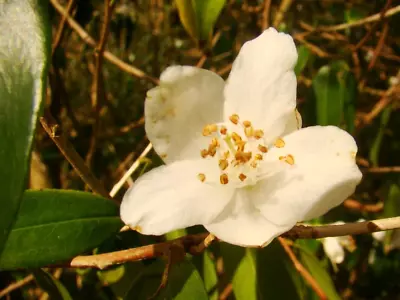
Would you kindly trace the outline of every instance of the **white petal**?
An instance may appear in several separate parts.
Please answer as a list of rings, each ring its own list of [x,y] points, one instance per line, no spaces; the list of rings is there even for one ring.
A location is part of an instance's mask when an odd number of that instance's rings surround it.
[[[255,199],[255,205],[262,211],[265,218],[278,225],[283,225],[306,220],[322,215],[332,208],[340,204],[353,193],[362,176],[355,162],[355,157],[357,150],[357,146],[352,136],[337,127],[329,126],[316,126],[299,130],[283,138],[286,145],[282,148],[271,148],[265,158],[278,160],[280,156],[293,155],[294,164],[290,165],[282,161],[286,166],[281,171],[257,184],[256,188],[260,190],[257,195],[264,195]]]
[[[225,208],[221,215],[216,218],[213,223],[205,224],[206,229],[220,239],[229,243],[242,246],[265,246],[271,242],[275,237],[289,230],[293,226],[278,226],[271,223],[263,217],[258,209],[253,206],[251,200],[254,196],[252,190],[246,189],[237,189],[232,201]]]
[[[170,163],[179,159],[190,159],[199,158],[199,150],[208,143],[201,135],[202,129],[206,124],[218,122],[222,121],[223,101],[223,94],[224,82],[222,78],[213,72],[193,67],[185,66],[173,66],[165,70],[160,77],[160,85],[150,90],[147,94],[147,98],[145,104],[145,128],[149,139],[152,143],[156,152],[160,155],[166,163]]]
[[[302,118],[300,114],[296,108],[293,113],[289,117],[287,122],[283,134],[282,132],[282,136],[288,135],[289,134],[302,128]]]
[[[225,119],[233,114],[238,114],[242,120],[250,120],[255,127],[265,130],[272,140],[283,132],[288,119],[294,111],[296,104],[296,78],[293,69],[297,60],[297,52],[292,38],[288,35],[283,33],[279,33],[273,28],[269,28],[257,38],[244,44],[233,65],[224,93],[226,100],[224,110]]]
[[[322,239],[322,241],[324,250],[329,259],[333,262],[331,263],[339,264],[343,262],[344,260],[345,253],[343,248],[340,243],[339,239],[336,237],[330,237]]]
[[[206,182],[202,182],[197,178],[198,173],[203,173],[207,176],[208,171],[215,171],[207,167],[207,161],[179,161],[166,166],[159,167],[141,176],[125,194],[120,209],[121,219],[128,225],[144,234],[160,235],[175,229],[185,228],[189,226],[211,222],[215,217],[219,215],[232,197],[234,191],[221,185],[213,185]]]

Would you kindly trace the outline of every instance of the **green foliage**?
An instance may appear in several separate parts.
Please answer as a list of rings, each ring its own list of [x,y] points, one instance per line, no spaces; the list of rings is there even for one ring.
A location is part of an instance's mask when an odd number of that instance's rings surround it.
[[[36,0],[12,0],[0,2],[0,30],[2,34],[0,41],[0,137],[2,142],[0,153],[0,189],[2,193],[0,200],[0,254],[2,250],[18,210],[25,185],[31,148],[34,137],[37,120],[41,110],[45,94],[48,64],[48,56],[50,44],[50,27],[48,23],[46,10],[47,2]]]
[[[63,285],[59,280],[55,279],[52,275],[45,271],[41,269],[34,269],[33,272],[35,279],[43,290],[47,292],[50,298],[56,300],[71,300],[73,299],[66,288]]]
[[[224,6],[226,0],[175,0],[178,8],[180,18],[183,25],[191,37],[197,40],[204,41],[210,38],[215,23]]]
[[[17,219],[6,243],[0,261],[0,269],[7,269],[41,267],[62,262],[95,247],[120,229],[122,225],[120,220],[118,207],[110,201],[101,197],[88,193],[60,190],[43,190],[41,191],[26,191],[23,196]]]
[[[316,99],[316,107],[317,123],[320,125],[333,125],[340,126],[344,120],[347,129],[350,133],[354,130],[355,112],[355,103],[357,91],[356,82],[346,62],[342,61],[339,61],[328,65],[321,67],[316,75],[313,79],[312,84]]]

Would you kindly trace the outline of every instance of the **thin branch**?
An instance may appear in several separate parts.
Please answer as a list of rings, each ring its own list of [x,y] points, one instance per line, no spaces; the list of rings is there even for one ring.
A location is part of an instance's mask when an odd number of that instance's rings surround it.
[[[66,21],[66,16],[70,14],[71,11],[75,1],[73,0],[69,0],[66,10],[66,15],[62,16],[61,20],[58,27],[57,31],[55,35],[54,40],[52,47],[52,54],[53,56],[56,49],[57,49],[62,39],[65,27]]]
[[[4,297],[5,296],[27,284],[33,281],[34,280],[34,276],[31,274],[20,280],[15,282],[9,285],[4,289],[0,291],[0,298]]]
[[[400,166],[391,166],[389,167],[373,167],[365,170],[366,173],[373,173],[377,174],[388,173],[400,173]]]
[[[295,255],[292,250],[287,243],[283,238],[279,237],[278,239],[280,243],[291,260],[294,266],[298,272],[310,286],[313,289],[320,299],[327,299],[327,296],[316,281],[308,271],[300,262]]]
[[[129,169],[117,183],[115,184],[110,192],[110,196],[113,197],[115,196],[124,184],[133,173],[139,166],[141,162],[142,159],[150,152],[152,148],[152,144],[150,142],[147,146],[136,160]]]
[[[264,0],[264,5],[262,13],[262,17],[261,28],[263,31],[267,29],[268,28],[270,23],[269,20],[270,10],[271,4],[271,0]]]
[[[167,242],[149,245],[141,247],[101,254],[84,256],[78,256],[72,259],[66,267],[79,268],[96,268],[103,269],[111,266],[128,262],[136,261],[164,256],[169,253],[172,246],[177,246],[182,247],[187,252],[193,254],[198,254],[198,252],[192,253],[191,251],[197,247],[202,243],[205,243],[205,239],[210,235],[206,233],[186,236]],[[343,224],[344,225],[330,225],[316,226],[298,225],[281,236],[294,239],[315,239],[336,236],[340,236],[371,233],[374,232],[400,228],[400,217],[369,221]]]
[[[397,6],[387,10],[384,14],[384,15],[380,12],[376,14],[370,16],[356,21],[332,26],[321,26],[314,29],[314,31],[339,31],[344,30],[350,28],[359,26],[374,22],[379,21],[383,18],[387,18],[392,16],[400,12],[400,5]]]
[[[159,83],[159,80],[147,74],[143,71],[131,65],[126,63],[108,51],[104,51],[104,58],[110,62],[115,65],[123,71],[141,79],[145,79],[154,83],[157,84]],[[66,11],[60,3],[56,0],[50,0],[50,1],[54,7],[61,15],[65,16],[67,21],[69,25],[80,37],[85,43],[93,47],[97,47],[97,44],[93,38],[70,16],[68,15]]]
[[[278,27],[284,18],[284,17],[286,13],[290,7],[293,1],[294,0],[284,0],[280,2],[280,5],[278,10],[275,15],[275,17],[273,21],[273,26],[274,28],[278,28]]]
[[[48,135],[53,141],[59,149],[62,154],[69,162],[74,168],[77,173],[93,192],[102,196],[106,198],[110,199],[108,193],[103,186],[94,176],[86,165],[81,157],[74,148],[67,138],[62,132],[62,130],[60,126],[51,115],[49,112],[45,112],[45,117],[40,117],[40,122],[42,126]]]

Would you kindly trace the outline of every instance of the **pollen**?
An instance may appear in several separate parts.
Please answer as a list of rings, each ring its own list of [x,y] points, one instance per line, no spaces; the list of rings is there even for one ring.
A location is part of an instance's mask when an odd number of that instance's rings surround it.
[[[259,144],[258,146],[258,150],[262,152],[263,153],[267,153],[268,152],[268,148],[266,146]]]
[[[216,148],[220,146],[220,144],[217,138],[213,138],[211,141],[211,145]]]
[[[219,162],[219,167],[221,170],[225,170],[228,166],[229,164],[227,160],[225,159],[220,159]]]
[[[258,129],[254,131],[254,137],[257,139],[261,139],[264,135],[264,134],[263,130],[259,129]]]
[[[294,156],[290,154],[286,156],[280,156],[279,159],[281,161],[283,161],[290,165],[294,165],[295,162],[294,157]]]
[[[200,152],[200,154],[202,158],[206,158],[208,156],[209,152],[207,149],[202,149]]]
[[[241,136],[235,132],[232,133],[232,138],[235,143],[241,142],[242,140]]]
[[[220,131],[220,132],[222,135],[226,135],[227,131],[227,128],[225,126],[221,126]]]
[[[205,174],[201,173],[200,172],[197,176],[198,179],[202,182],[203,182],[207,179],[206,178]]]
[[[249,127],[245,127],[244,131],[247,138],[248,136],[248,138],[254,136],[254,128],[251,126],[247,126]]]
[[[235,155],[235,159],[241,163],[245,163],[249,161],[250,160],[252,156],[252,152],[247,152],[237,151]]]
[[[278,138],[275,142],[275,144],[274,142],[275,147],[279,148],[283,148],[285,145],[285,143],[283,139],[282,138]]]
[[[212,145],[209,145],[208,152],[208,154],[212,157],[214,157],[216,153],[216,147]]]
[[[220,183],[225,185],[228,184],[229,181],[228,176],[228,175],[224,173],[225,174],[221,174],[220,177]]]
[[[264,157],[260,154],[256,154],[254,158],[256,160],[262,160],[263,158]]]
[[[233,124],[237,125],[239,121],[239,116],[236,114],[232,114],[229,118],[229,119]]]
[[[241,141],[240,141],[236,143],[237,149],[237,151],[244,151],[244,150],[246,143],[247,142]]]
[[[246,120],[247,121],[243,121],[243,126],[246,128],[251,127],[252,123],[251,122]]]
[[[248,177],[244,174],[242,173],[241,173],[240,173],[238,177],[242,182]]]
[[[203,136],[208,136],[217,131],[217,129],[218,129],[216,124],[209,124],[203,127],[203,131],[202,132]]]

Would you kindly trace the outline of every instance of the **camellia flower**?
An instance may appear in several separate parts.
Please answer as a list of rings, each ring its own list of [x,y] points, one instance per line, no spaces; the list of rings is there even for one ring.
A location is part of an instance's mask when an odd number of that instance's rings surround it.
[[[355,141],[347,132],[332,126],[317,126],[301,129],[301,118],[296,109],[296,78],[293,70],[297,59],[297,53],[292,37],[270,28],[255,39],[244,44],[234,63],[227,83],[214,72],[187,66],[171,66],[161,74],[160,85],[148,91],[145,107],[146,132],[156,151],[166,164],[151,171],[140,177],[124,196],[121,208],[121,218],[126,224],[144,234],[160,235],[176,229],[202,224],[211,233],[223,241],[244,246],[263,246],[279,235],[290,229],[299,221],[318,217],[339,204],[354,191],[361,178],[361,174],[355,163],[357,148]]]

